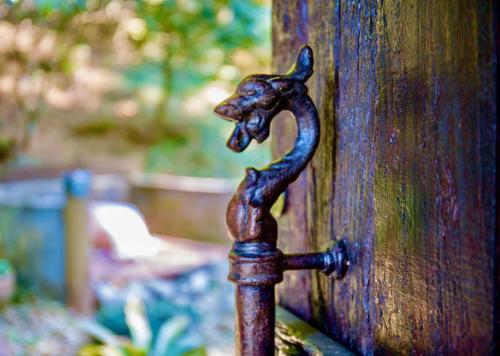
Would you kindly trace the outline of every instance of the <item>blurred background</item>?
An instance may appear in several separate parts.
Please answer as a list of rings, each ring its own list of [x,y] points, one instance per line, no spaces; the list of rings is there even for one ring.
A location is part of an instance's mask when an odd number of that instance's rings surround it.
[[[212,112],[213,106],[229,95],[242,77],[254,73],[270,71],[270,0],[0,0],[0,355],[231,355],[233,339],[233,290],[226,280],[228,243],[224,220],[226,204],[247,166],[262,166],[271,159],[267,144],[252,146],[239,156],[224,147],[233,125],[217,118]]]

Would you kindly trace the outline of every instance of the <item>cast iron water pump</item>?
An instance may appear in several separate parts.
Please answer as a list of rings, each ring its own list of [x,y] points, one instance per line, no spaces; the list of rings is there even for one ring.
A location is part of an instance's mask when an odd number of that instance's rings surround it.
[[[342,241],[337,241],[327,252],[293,255],[285,255],[276,247],[277,239],[277,222],[270,212],[272,206],[289,185],[299,176],[313,156],[319,142],[319,120],[315,105],[307,93],[306,80],[313,74],[313,54],[310,47],[304,45],[301,49],[295,64],[286,75],[254,75],[244,78],[237,88],[235,93],[217,106],[214,111],[224,119],[234,122],[235,127],[226,145],[234,151],[243,152],[253,139],[261,143],[269,137],[271,120],[282,110],[290,110],[296,119],[298,134],[293,149],[277,161],[262,169],[246,168],[246,175],[229,204],[226,217],[228,230],[234,242],[229,258],[230,262],[229,279],[236,284],[237,327],[236,332],[236,348],[239,355],[249,356],[274,355],[275,300],[274,285],[282,281],[284,270],[311,269],[318,269],[336,278],[342,277],[346,272],[348,263],[345,245]]]

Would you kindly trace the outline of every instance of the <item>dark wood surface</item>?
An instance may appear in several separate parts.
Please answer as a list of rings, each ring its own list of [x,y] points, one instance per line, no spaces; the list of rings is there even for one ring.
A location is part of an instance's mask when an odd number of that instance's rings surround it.
[[[316,272],[289,272],[279,290],[279,303],[358,353],[491,354],[495,352],[495,316],[498,312],[498,299],[495,294],[498,243],[495,239],[495,183],[497,20],[497,5],[493,0],[431,1],[339,1],[274,0],[273,9],[273,57],[275,70],[285,71],[293,61],[298,48],[307,42],[315,52],[315,73],[307,83],[318,110],[322,126],[320,146],[309,167],[288,191],[284,214],[279,218],[280,247],[287,253],[320,251],[334,238],[346,239],[351,259],[350,269],[344,281],[331,281]],[[273,126],[273,152],[277,158],[293,145],[294,121],[283,115]]]

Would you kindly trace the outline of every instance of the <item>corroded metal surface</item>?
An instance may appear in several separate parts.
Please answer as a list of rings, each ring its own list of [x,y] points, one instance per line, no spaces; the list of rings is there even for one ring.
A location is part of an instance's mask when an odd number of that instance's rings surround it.
[[[245,78],[239,85],[234,95],[217,106],[215,112],[222,117],[235,123],[235,128],[226,145],[235,152],[244,151],[253,139],[261,143],[269,136],[271,120],[282,110],[289,110],[294,114],[298,128],[298,135],[293,149],[276,162],[261,170],[248,168],[244,179],[229,204],[227,212],[227,224],[231,237],[238,242],[263,242],[275,245],[277,238],[277,224],[270,212],[270,208],[291,182],[295,180],[313,156],[319,141],[319,121],[315,106],[307,93],[305,82],[313,72],[312,50],[305,46],[301,51],[295,65],[287,75],[255,75]]]
[[[347,256],[347,250],[344,241],[340,240],[335,242],[334,246],[333,246],[325,252],[320,253],[298,254],[285,255],[283,261],[283,270],[302,270],[313,269],[321,271],[326,275],[334,279],[337,279],[344,276],[347,270],[349,263]]]
[[[277,223],[269,210],[278,198],[299,175],[313,156],[319,141],[319,121],[315,106],[307,93],[305,82],[313,73],[313,55],[310,47],[304,46],[300,51],[295,64],[286,75],[252,75],[242,81],[234,94],[215,108],[217,114],[235,124],[235,128],[227,143],[228,147],[237,152],[245,150],[253,139],[260,143],[269,136],[271,120],[282,110],[289,110],[295,116],[298,134],[293,148],[280,159],[261,170],[247,168],[245,177],[229,204],[226,217],[228,229],[234,243],[230,256],[231,265],[229,279],[237,284],[237,324],[236,341],[238,354],[247,356],[274,355],[274,324],[275,302],[274,285],[282,281],[284,269],[320,269],[337,278],[343,276],[347,267],[346,249],[342,243],[323,253],[303,255],[285,256],[276,248],[277,238]]]

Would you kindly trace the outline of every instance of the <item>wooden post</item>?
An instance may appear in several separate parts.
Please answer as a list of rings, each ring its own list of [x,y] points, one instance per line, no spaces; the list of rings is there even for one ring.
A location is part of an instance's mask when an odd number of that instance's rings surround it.
[[[295,51],[306,42],[316,53],[315,73],[308,82],[309,92],[318,110],[321,128],[320,145],[306,172],[286,192],[286,211],[278,223],[279,248],[285,252],[312,251],[336,238],[345,239],[352,264],[344,280],[333,282],[307,270],[285,278],[277,290],[279,303],[299,317],[313,324],[358,354],[464,354],[487,355],[500,354],[500,248],[498,208],[498,50],[498,0],[420,1],[347,1],[273,0],[273,70],[284,72],[295,59]],[[293,122],[284,118],[273,122],[272,137],[273,157],[277,159],[293,145]]]
[[[90,172],[83,170],[76,170],[68,173],[64,177],[64,182],[67,199],[64,211],[65,231],[65,265],[66,291],[66,299],[68,306],[77,312],[83,314],[91,314],[93,309],[93,300],[90,285],[88,258],[90,247],[90,238],[88,230],[88,212],[87,208],[90,189],[91,176]]]

